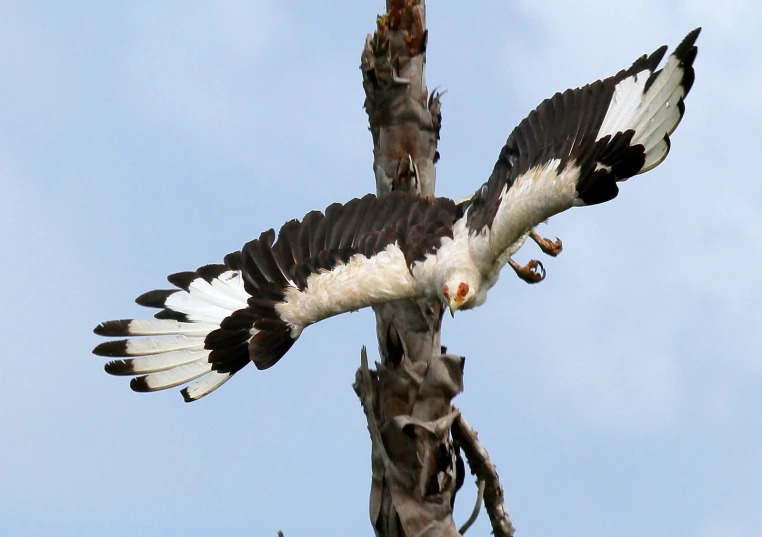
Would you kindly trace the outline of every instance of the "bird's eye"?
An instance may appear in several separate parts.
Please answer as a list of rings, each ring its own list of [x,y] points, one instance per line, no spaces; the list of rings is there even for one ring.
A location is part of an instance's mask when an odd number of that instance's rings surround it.
[[[459,298],[465,298],[469,290],[469,288],[468,284],[464,283],[460,283],[458,288],[458,292],[457,293]]]
[[[443,289],[443,296],[447,299],[449,300],[449,291],[448,286],[445,286]]]

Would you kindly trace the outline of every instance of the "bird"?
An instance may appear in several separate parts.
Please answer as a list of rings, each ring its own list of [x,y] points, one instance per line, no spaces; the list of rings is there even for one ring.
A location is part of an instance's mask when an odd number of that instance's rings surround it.
[[[569,89],[541,102],[510,134],[487,181],[462,201],[398,191],[378,196],[370,194],[286,222],[277,233],[271,228],[218,263],[167,276],[173,288],[148,291],[135,300],[141,306],[160,309],[153,318],[112,320],[100,323],[93,332],[112,339],[95,346],[94,354],[112,359],[104,365],[107,373],[132,377],[130,385],[135,392],[149,392],[181,386],[185,402],[195,401],[216,390],[252,361],[258,370],[272,367],[287,353],[307,326],[336,315],[400,299],[426,299],[439,302],[453,314],[482,305],[506,264],[521,272],[511,257],[529,237],[552,253],[560,248],[536,234],[534,227],[569,208],[607,203],[618,195],[618,183],[657,167],[670,152],[670,137],[685,114],[684,100],[693,85],[699,28],[690,32],[659,67],[667,51],[666,45],[638,58],[631,66],[612,76],[575,89]]]

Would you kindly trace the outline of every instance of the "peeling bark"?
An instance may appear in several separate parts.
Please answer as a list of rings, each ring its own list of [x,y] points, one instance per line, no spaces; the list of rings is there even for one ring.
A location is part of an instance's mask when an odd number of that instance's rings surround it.
[[[449,433],[452,424],[460,412],[450,405],[452,398],[462,391],[463,357],[447,355],[415,363],[406,360],[394,369],[389,369],[382,364],[376,364],[377,371],[369,370],[366,350],[362,348],[361,367],[357,372],[354,387],[365,411],[372,443],[372,458],[373,478],[370,501],[370,515],[377,535],[420,537],[428,536],[459,537],[452,516],[452,496],[456,479],[454,469],[456,464]],[[379,421],[378,416],[385,414],[384,407],[400,411],[397,415]]]

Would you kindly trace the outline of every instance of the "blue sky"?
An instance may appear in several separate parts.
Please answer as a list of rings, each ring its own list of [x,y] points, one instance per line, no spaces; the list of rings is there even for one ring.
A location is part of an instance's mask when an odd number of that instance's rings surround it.
[[[362,412],[351,387],[362,344],[375,348],[374,318],[368,311],[343,316],[310,328],[279,366],[262,373],[250,367],[205,400],[186,406],[177,391],[145,395],[131,393],[125,380],[107,376],[91,350],[99,341],[91,329],[102,320],[144,315],[132,299],[165,283],[164,275],[216,261],[271,226],[373,190],[372,155],[358,65],[362,44],[384,3],[341,1],[326,7],[311,2],[238,0],[215,2],[4,2],[0,4],[0,235],[4,338],[0,338],[0,532],[13,536],[244,535],[372,535],[368,522],[369,441]],[[456,400],[485,443],[503,478],[508,508],[520,535],[757,537],[762,527],[762,362],[760,351],[762,184],[756,159],[762,114],[762,7],[756,0],[615,2],[595,0],[573,6],[563,2],[430,2],[428,84],[446,89],[437,193],[459,198],[472,192],[488,175],[512,127],[546,96],[614,73],[663,43],[674,47],[690,29],[702,25],[696,80],[668,159],[659,168],[624,185],[619,198],[603,206],[568,211],[539,230],[565,240],[562,256],[545,262],[548,278],[532,287],[506,273],[485,306],[445,321],[444,344],[467,357],[466,392]],[[469,479],[455,513],[459,523],[468,516],[474,489]],[[542,255],[529,244],[516,257],[521,261]],[[486,536],[489,522],[482,515],[471,533]]]

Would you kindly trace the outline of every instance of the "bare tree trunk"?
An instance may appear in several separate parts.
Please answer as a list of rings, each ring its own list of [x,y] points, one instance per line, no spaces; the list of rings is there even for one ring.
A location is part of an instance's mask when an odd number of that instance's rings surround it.
[[[365,348],[354,386],[364,406],[372,441],[372,482],[370,498],[370,520],[378,537],[460,536],[452,516],[455,492],[463,482],[464,467],[459,450],[449,432],[454,423],[462,424],[452,431],[473,431],[461,421],[459,411],[451,405],[452,398],[463,390],[464,358],[443,353],[440,334],[443,309],[441,303],[419,300],[393,302],[375,308],[379,349],[382,361],[374,372],[369,370]],[[441,123],[440,94],[428,94],[425,77],[427,33],[425,21],[425,0],[387,0],[385,14],[378,17],[376,32],[367,38],[361,59],[365,104],[374,145],[374,169],[378,196],[397,190],[405,190],[432,197],[435,190],[435,164],[438,159],[437,145]],[[496,515],[490,514],[496,536],[513,535],[513,530],[502,502],[502,491],[495,470],[475,435],[460,434],[465,452],[482,460],[469,463],[487,485],[485,494],[497,507]]]
[[[377,536],[459,536],[452,517],[451,499],[456,487],[456,454],[449,435],[449,425],[452,421],[450,399],[462,390],[462,361],[458,356],[442,361],[440,339],[442,304],[420,300],[392,302],[375,308],[378,341],[382,360],[372,378],[366,367],[358,373],[358,389],[363,386],[373,446],[373,475],[370,503],[370,517]],[[366,109],[374,145],[374,169],[378,196],[396,190],[405,190],[433,196],[435,188],[435,166],[440,125],[439,96],[429,97],[425,79],[425,53],[427,38],[424,1],[387,0],[387,13],[378,17],[376,32],[367,38],[361,60]],[[438,428],[431,423],[444,419]],[[449,393],[445,395],[444,385],[448,385]]]

